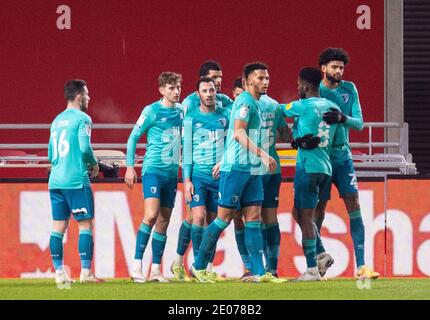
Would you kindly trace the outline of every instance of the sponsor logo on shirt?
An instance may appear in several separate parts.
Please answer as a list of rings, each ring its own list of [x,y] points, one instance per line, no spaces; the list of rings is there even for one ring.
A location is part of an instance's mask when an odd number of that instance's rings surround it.
[[[221,118],[220,117],[219,122],[224,128],[226,127],[227,121],[225,118]]]
[[[166,119],[168,118],[164,117],[160,119],[160,122],[165,122],[168,120]]]
[[[200,128],[204,125],[201,123],[196,123],[195,126],[196,128]]]

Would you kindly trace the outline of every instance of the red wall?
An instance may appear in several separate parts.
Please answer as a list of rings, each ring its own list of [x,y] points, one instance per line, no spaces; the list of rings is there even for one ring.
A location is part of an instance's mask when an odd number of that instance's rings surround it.
[[[71,78],[87,79],[91,97],[90,114],[95,122],[135,122],[142,107],[158,98],[156,78],[161,71],[172,70],[183,74],[183,97],[193,90],[199,66],[206,59],[216,59],[222,64],[224,76],[223,92],[229,94],[232,81],[239,74],[244,63],[254,60],[262,60],[269,64],[271,78],[270,95],[283,102],[296,98],[296,79],[299,69],[306,65],[315,65],[320,51],[329,45],[343,47],[350,53],[351,61],[344,78],[354,81],[359,89],[365,121],[383,121],[384,113],[384,29],[384,8],[382,0],[366,0],[372,11],[372,30],[357,30],[357,8],[363,2],[358,0],[258,1],[192,1],[186,0],[146,1],[138,0],[117,1],[111,0],[67,1],[11,1],[1,0],[0,56],[0,97],[1,123],[49,123],[64,106],[62,91],[65,81]],[[47,142],[48,133],[32,135],[3,132],[1,140],[8,142]],[[72,30],[57,30],[57,6],[62,4],[70,6],[72,15]],[[112,137],[109,132],[103,132],[103,137],[95,134],[93,141],[124,141],[128,134]]]

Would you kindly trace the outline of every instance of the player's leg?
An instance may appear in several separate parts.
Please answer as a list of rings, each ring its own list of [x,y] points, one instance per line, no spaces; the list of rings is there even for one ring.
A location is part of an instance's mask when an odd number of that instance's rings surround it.
[[[137,233],[133,268],[132,273],[132,280],[135,282],[142,283],[146,281],[142,271],[142,259],[150,237],[152,229],[157,219],[160,208],[160,201],[161,193],[159,179],[157,175],[150,173],[145,173],[142,179],[142,184],[144,199],[144,217]]]
[[[244,278],[252,276],[251,268],[252,270],[251,260],[248,251],[246,247],[245,238],[245,227],[242,216],[241,212],[237,211],[234,215],[234,223],[235,237],[238,250],[245,268],[242,278]]]
[[[281,237],[279,225],[277,217],[277,209],[279,205],[279,192],[281,184],[281,174],[276,174],[263,177],[267,180],[263,183],[264,193],[264,199],[262,205],[263,238],[265,242],[264,251],[265,249],[266,265],[266,270],[277,276],[277,272]]]
[[[375,279],[379,277],[379,273],[375,272],[365,264],[365,230],[359,202],[358,187],[357,180],[352,160],[348,159],[342,164],[333,164],[333,169],[337,171],[336,179],[334,181],[339,191],[339,193],[344,202],[349,217],[350,223],[351,236],[353,241],[357,270],[358,268],[357,276]]]
[[[207,191],[206,208],[208,212],[206,216],[206,220],[208,225],[216,219],[218,210],[218,201],[219,181],[215,180],[206,186],[207,187]],[[208,278],[214,281],[219,282],[225,281],[226,279],[213,270],[213,263],[216,253],[216,243],[213,249],[211,253],[210,252],[207,268],[207,274]]]
[[[192,217],[192,213],[188,203],[186,205],[186,219],[184,219],[179,230],[178,242],[177,247],[176,255],[173,263],[171,267],[171,271],[175,274],[174,270],[183,269],[184,261],[184,256],[187,250],[191,240],[191,231],[193,218]]]
[[[62,192],[62,190],[54,189],[50,191],[50,195],[53,223],[52,231],[51,231],[49,244],[52,262],[55,270],[55,282],[58,284],[63,284],[71,281],[64,269],[63,260],[63,241],[64,235],[68,227],[69,223],[71,209],[68,205],[67,201]]]
[[[172,178],[160,176],[158,177],[160,188],[160,208],[153,234],[152,243],[152,260],[150,280],[160,282],[170,282],[164,278],[161,272],[161,261],[165,249],[167,238],[167,229],[169,224],[172,211],[175,203],[177,183],[177,178]]]
[[[81,264],[80,283],[97,283],[104,282],[104,280],[96,278],[94,274],[91,270],[94,248],[93,233],[92,235],[94,214],[94,200],[91,186],[85,186],[81,189],[64,190],[64,192],[74,217],[78,224],[79,228],[79,233],[78,248]]]
[[[304,254],[306,258],[307,269],[305,273],[298,277],[295,281],[316,281],[321,279],[320,275],[318,271],[316,253],[316,228],[315,224],[316,208],[318,201],[320,181],[318,181],[324,177],[329,180],[329,176],[317,174],[307,174],[303,168],[296,168],[296,172],[294,180],[294,205],[296,209],[296,218],[301,229],[302,233],[302,246]]]
[[[156,221],[152,235],[152,241],[151,245],[152,249],[152,261],[151,268],[150,281],[155,282],[170,282],[161,274],[161,263],[165,248],[167,239],[167,230],[172,212],[172,208],[162,206],[160,209],[159,214]]]
[[[214,282],[206,277],[206,270],[209,258],[212,251],[215,247],[220,235],[228,226],[233,218],[233,215],[239,203],[241,194],[241,188],[242,182],[239,175],[234,172],[221,172],[221,175],[219,185],[219,190],[220,196],[217,217],[207,228],[204,232],[198,256],[195,260],[192,270],[198,281]]]
[[[252,263],[252,272],[254,275],[254,281],[263,282],[271,282],[275,283],[284,282],[284,280],[275,278],[271,273],[266,273],[264,266],[262,253],[263,251],[263,237],[261,231],[261,207],[264,197],[262,178],[260,175],[250,175],[246,185],[245,183],[243,193],[241,200],[241,206],[243,215],[245,219],[245,241]]]

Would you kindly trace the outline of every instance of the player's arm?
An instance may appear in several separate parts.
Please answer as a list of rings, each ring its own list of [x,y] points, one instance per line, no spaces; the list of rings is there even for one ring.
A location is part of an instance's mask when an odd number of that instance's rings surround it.
[[[141,115],[137,121],[129,137],[127,142],[126,163],[127,168],[125,176],[125,182],[129,188],[132,188],[134,183],[137,181],[137,175],[134,166],[136,147],[138,141],[143,134],[149,129],[152,124],[152,119],[151,108],[147,107],[143,111]]]
[[[260,158],[264,165],[268,168],[270,172],[274,172],[277,166],[276,161],[265,152],[265,151],[260,148],[251,140],[247,134],[248,122],[249,118],[248,116],[248,120],[242,120],[236,119],[234,125],[234,138],[240,145],[254,154]]]
[[[51,164],[53,161],[53,156],[52,152],[53,154],[52,147],[52,138],[50,137],[48,145],[48,159]]]
[[[230,108],[232,105],[234,101],[231,98],[224,94],[220,94],[221,101],[222,103],[222,107],[225,108],[230,109]]]
[[[329,124],[334,124],[341,123],[345,125],[346,127],[361,131],[363,128],[363,119],[361,107],[359,99],[358,92],[354,84],[352,84],[352,96],[353,102],[351,110],[351,115],[347,115],[341,112],[341,110],[334,107],[330,108],[330,111],[325,113],[323,119]]]
[[[191,117],[186,116],[183,123],[183,147],[182,154],[183,152],[182,166],[183,170],[182,170],[184,185],[185,197],[188,202],[192,201],[192,196],[194,193],[194,188],[192,183],[191,178],[193,167],[193,161],[192,157],[193,153],[193,135],[192,126],[193,122]]]
[[[278,118],[277,126],[277,130],[278,136],[280,140],[286,142],[290,142],[292,138],[292,134],[290,129],[288,126],[287,122],[286,122],[282,111],[280,106],[277,110],[276,115]]]
[[[357,89],[356,88],[354,84],[353,87],[353,102],[351,112],[351,116],[346,116],[345,126],[359,131],[363,130],[363,118],[361,106]]]
[[[86,119],[79,122],[79,130],[78,135],[79,147],[83,157],[83,160],[90,165],[90,177],[93,178],[98,175],[99,168],[97,162],[97,160],[95,156],[92,148],[90,139],[91,135],[91,128],[92,124],[90,120]]]
[[[312,135],[313,134],[309,134],[302,137],[296,137],[293,135],[291,135],[291,144],[292,148],[296,149],[300,148],[310,150],[315,148],[319,146],[320,141],[320,137]],[[295,127],[296,125],[296,118],[304,114],[305,110],[303,104],[299,101],[294,101],[285,105],[281,105],[281,109],[283,112],[284,116],[295,119]]]

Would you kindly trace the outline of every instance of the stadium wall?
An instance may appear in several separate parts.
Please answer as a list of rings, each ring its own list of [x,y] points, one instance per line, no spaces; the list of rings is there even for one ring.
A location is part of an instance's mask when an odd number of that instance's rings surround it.
[[[366,228],[366,262],[383,275],[401,277],[424,277],[430,275],[430,201],[428,194],[430,179],[389,179],[385,190],[383,180],[359,182],[363,220]],[[49,195],[46,183],[23,183],[0,183],[0,221],[0,277],[28,278],[52,277],[53,273],[49,250],[49,239],[52,221]],[[96,215],[94,235],[95,243],[94,268],[99,277],[128,277],[132,265],[137,231],[144,213],[140,184],[130,191],[123,183],[93,183]],[[328,204],[322,235],[327,251],[333,255],[335,263],[328,273],[329,277],[351,277],[354,273],[354,259],[352,241],[349,235],[349,221],[342,202],[338,197],[337,191],[333,189],[332,200]],[[279,266],[279,276],[296,276],[305,269],[305,259],[302,252],[300,229],[293,220],[291,213],[293,195],[291,182],[284,182],[281,189],[279,219],[282,235]],[[223,234],[217,247],[215,270],[229,277],[240,277],[244,271],[236,245],[232,225]],[[175,254],[178,232],[185,211],[183,197],[183,185],[179,184],[175,207],[168,230],[168,238],[162,266],[166,276],[171,276],[169,268]],[[78,225],[73,221],[65,238],[65,264],[70,267],[73,275],[78,275],[80,267],[78,252]],[[151,246],[148,246],[144,258],[146,272],[151,260]],[[192,250],[188,250],[185,261],[188,268],[193,260]],[[385,233],[385,207],[387,228]]]
[[[152,1],[130,0],[126,2],[117,0],[67,1],[42,0],[36,1],[17,0],[1,2],[0,57],[0,97],[1,123],[50,123],[65,105],[62,93],[64,83],[71,78],[87,79],[91,98],[89,113],[95,123],[135,123],[143,107],[159,98],[156,80],[160,71],[173,70],[183,74],[183,98],[194,90],[199,66],[205,59],[216,59],[222,64],[224,79],[222,91],[230,95],[233,79],[240,75],[243,64],[252,60],[261,60],[269,63],[271,80],[269,94],[281,102],[287,102],[297,97],[296,83],[298,71],[305,65],[316,65],[319,53],[328,46],[344,47],[350,54],[351,62],[346,70],[345,79],[355,82],[359,91],[365,122],[384,122],[384,0],[330,0],[290,1],[278,0],[216,1],[198,1],[180,0]],[[11,130],[2,132],[2,142],[7,143],[47,143],[49,132],[16,132]],[[58,29],[58,22],[65,24],[61,4],[70,8],[70,29]],[[94,134],[93,141],[117,142],[118,138],[111,132],[104,132],[103,136]],[[366,133],[352,132],[352,139],[366,140]],[[374,133],[375,141],[382,141],[385,135],[383,130]]]

